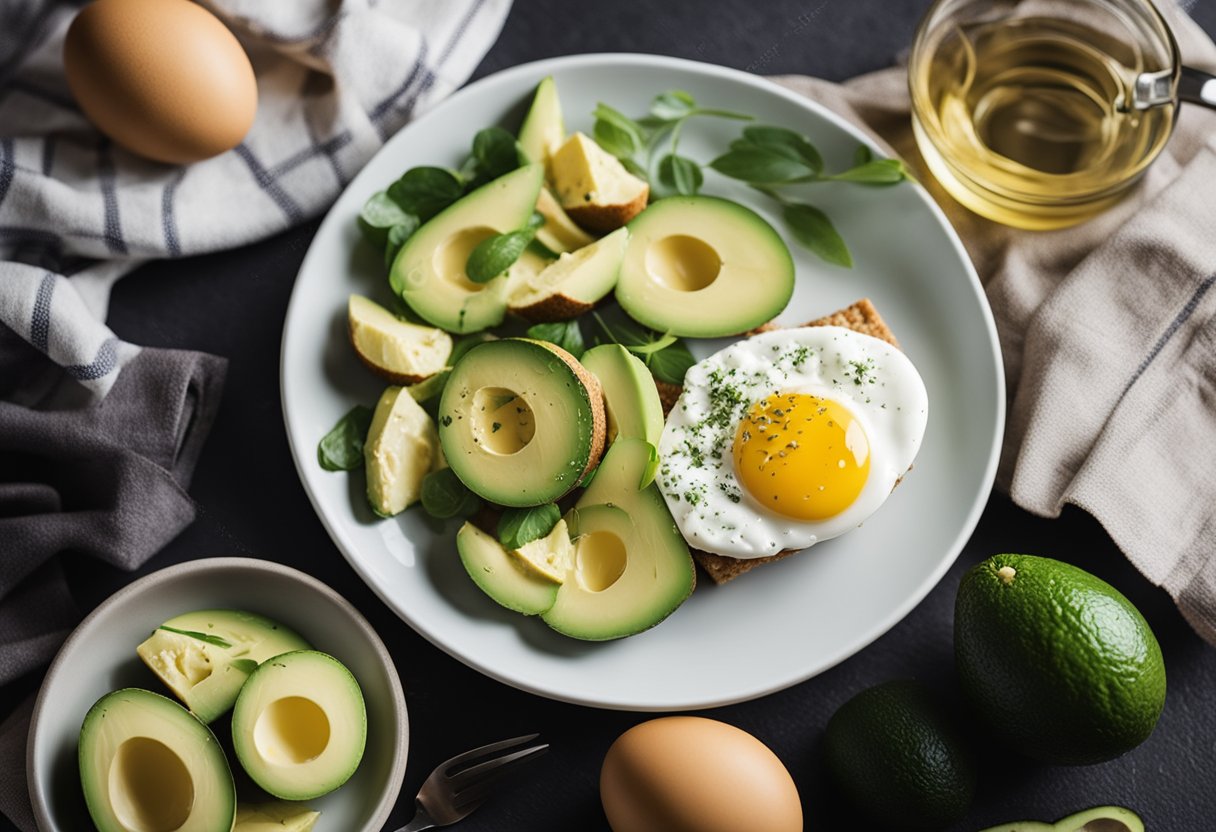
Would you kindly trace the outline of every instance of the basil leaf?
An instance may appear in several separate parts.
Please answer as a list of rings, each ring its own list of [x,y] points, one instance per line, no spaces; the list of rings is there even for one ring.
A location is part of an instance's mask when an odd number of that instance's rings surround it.
[[[682,195],[692,195],[698,192],[703,182],[703,176],[700,165],[696,162],[688,158],[674,154],[668,154],[661,159],[659,165],[659,179],[662,184]]]
[[[650,343],[653,339],[648,331],[630,319],[622,317],[620,320],[609,323],[597,312],[592,311],[592,316],[607,340],[606,343],[617,343],[627,348],[644,346]]]
[[[668,333],[643,345],[625,346],[628,350],[636,355],[643,356],[651,355],[664,349],[676,343],[678,337]]]
[[[713,160],[709,166],[725,176],[743,181],[762,184],[788,182],[811,179],[816,176],[816,171],[804,161],[792,159],[782,153],[769,148],[753,146],[739,146]]]
[[[847,246],[824,212],[810,205],[798,203],[791,203],[784,208],[784,218],[796,239],[805,247],[829,263],[851,268],[853,264],[852,258]]]
[[[827,178],[834,180],[879,186],[896,184],[910,178],[908,171],[899,159],[876,159]]]
[[[397,225],[413,223],[416,228],[417,218],[405,211],[383,191],[375,194],[364,203],[358,218],[358,224],[366,239],[378,246],[384,245],[390,229]]]
[[[631,157],[644,145],[643,130],[636,122],[609,106],[600,102],[592,113],[596,120],[593,131],[594,138],[605,150],[617,157]]]
[[[470,280],[476,283],[485,283],[504,272],[517,261],[532,240],[536,229],[525,229],[494,235],[483,240],[473,249],[468,258],[466,266],[466,273]]]
[[[654,481],[660,462],[660,458],[657,449],[653,444],[647,443],[648,453],[648,458],[645,466],[638,486],[639,490],[645,489]]]
[[[631,158],[620,158],[619,160],[628,172],[632,175],[645,182],[649,182],[649,174],[643,167]]]
[[[748,126],[743,131],[744,140],[753,145],[773,151],[793,160],[803,162],[815,172],[820,172],[823,167],[823,160],[816,148],[802,135],[790,129],[773,126]]]
[[[232,643],[220,637],[196,631],[179,629],[165,625],[161,625],[158,629],[195,639],[211,645],[227,649],[233,647]]]
[[[363,405],[356,405],[339,420],[331,431],[319,441],[317,454],[319,463],[323,469],[330,471],[355,470],[364,464],[363,444],[372,420],[373,410]]]
[[[419,219],[412,215],[406,215],[407,221],[394,226],[388,230],[384,245],[385,266],[391,268],[392,264],[404,243],[419,227]]]
[[[450,468],[443,468],[426,475],[422,482],[421,493],[421,503],[425,512],[432,517],[440,519],[471,516],[480,509],[481,499],[466,487]]]
[[[856,149],[853,156],[853,163],[854,167],[859,167],[864,165],[873,159],[873,154],[869,147],[861,143]]]
[[[649,356],[646,363],[656,379],[672,384],[683,385],[685,375],[689,368],[696,363],[691,353],[682,341],[677,341],[666,348]]]
[[[555,503],[549,503],[540,506],[521,508],[506,508],[498,523],[497,532],[500,543],[508,549],[515,550],[532,541],[547,536],[561,518],[561,512]]]
[[[528,328],[526,333],[529,338],[550,342],[564,349],[573,355],[576,359],[580,359],[585,351],[585,343],[577,321],[572,320],[564,322],[544,323],[534,325]]]
[[[406,212],[414,215],[423,223],[460,198],[464,192],[463,182],[453,172],[443,168],[433,167],[417,167],[406,171],[400,179],[389,186],[386,194]]]
[[[479,172],[488,180],[494,179],[520,167],[520,157],[515,137],[507,131],[499,127],[489,127],[480,131],[475,135],[473,143],[473,158],[477,159]]]
[[[672,90],[659,94],[653,101],[650,108],[650,114],[658,119],[667,120],[674,120],[688,115],[696,106],[695,100],[689,93],[679,90]]]

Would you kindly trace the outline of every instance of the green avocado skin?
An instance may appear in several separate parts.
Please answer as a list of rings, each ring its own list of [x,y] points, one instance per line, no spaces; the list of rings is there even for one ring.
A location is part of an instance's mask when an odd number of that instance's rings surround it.
[[[1160,647],[1145,619],[1125,597],[1107,583],[1076,567],[1049,558],[1004,553],[979,563],[964,576],[955,601],[955,660],[962,689],[979,716],[1002,742],[1030,757],[1053,764],[1084,765],[1110,760],[1136,747],[1151,734],[1163,709],[1166,690],[1165,669]],[[1006,566],[1015,571],[1008,581],[999,572]]]
[[[889,832],[924,832],[943,828],[962,818],[970,807],[977,781],[971,752],[939,703],[922,684],[909,680],[895,680],[865,690],[841,706],[828,723],[824,743],[825,762],[835,784],[857,809]]]

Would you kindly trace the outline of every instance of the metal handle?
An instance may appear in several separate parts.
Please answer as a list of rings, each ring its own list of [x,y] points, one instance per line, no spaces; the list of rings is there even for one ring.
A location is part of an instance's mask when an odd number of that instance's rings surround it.
[[[1178,100],[1202,105],[1216,110],[1216,75],[1193,68],[1184,66],[1181,70],[1181,74],[1178,86]]]

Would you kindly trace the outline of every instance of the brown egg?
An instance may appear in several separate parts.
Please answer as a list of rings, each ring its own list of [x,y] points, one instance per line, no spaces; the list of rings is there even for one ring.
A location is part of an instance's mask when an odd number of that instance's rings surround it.
[[[601,801],[613,832],[802,832],[803,822],[800,798],[790,774],[774,753],[754,737],[738,728],[710,719],[680,716],[656,719],[638,725],[622,734],[607,751],[600,778]]]
[[[189,0],[99,0],[85,7],[72,22],[64,42],[64,61],[67,81],[82,110],[103,133],[131,151],[156,160],[180,165],[217,155],[239,144],[252,125],[257,105],[257,87],[250,61],[234,35],[212,14]]]

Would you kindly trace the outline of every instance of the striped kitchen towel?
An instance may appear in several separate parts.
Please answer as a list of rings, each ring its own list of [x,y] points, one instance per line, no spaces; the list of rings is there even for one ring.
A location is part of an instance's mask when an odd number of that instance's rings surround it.
[[[55,362],[32,369],[0,366],[0,392],[22,404],[37,401],[67,373],[96,399],[104,396],[138,347],[121,341],[103,324],[111,283],[145,259],[184,256],[238,246],[275,233],[320,213],[384,141],[401,126],[463,84],[498,35],[511,0],[300,0],[268,4],[262,0],[210,0],[205,4],[235,32],[250,55],[258,79],[259,107],[253,128],[237,149],[183,168],[147,161],[111,144],[82,116],[65,82],[61,57],[63,36],[79,5],[53,0],[0,4],[0,339],[19,336]]]

